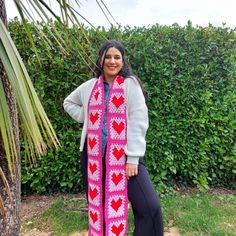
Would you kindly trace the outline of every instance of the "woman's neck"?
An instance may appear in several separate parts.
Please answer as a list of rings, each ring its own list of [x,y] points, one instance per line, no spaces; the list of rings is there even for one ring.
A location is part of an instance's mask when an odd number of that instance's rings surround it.
[[[113,81],[115,77],[105,77],[105,81],[111,86]]]

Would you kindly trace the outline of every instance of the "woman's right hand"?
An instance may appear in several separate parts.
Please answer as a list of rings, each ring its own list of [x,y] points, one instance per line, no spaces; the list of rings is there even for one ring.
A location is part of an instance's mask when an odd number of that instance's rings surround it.
[[[127,163],[126,166],[126,176],[128,180],[131,176],[132,177],[138,175],[138,164]]]

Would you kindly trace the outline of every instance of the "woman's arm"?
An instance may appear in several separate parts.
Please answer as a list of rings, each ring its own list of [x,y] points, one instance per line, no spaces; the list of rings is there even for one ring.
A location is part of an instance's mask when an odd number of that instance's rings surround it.
[[[80,123],[83,123],[84,121],[84,114],[83,101],[82,96],[83,98],[83,84],[76,89],[68,96],[66,97],[64,101],[63,106],[66,112],[75,120]]]
[[[127,124],[127,146],[125,152],[127,156],[127,163],[134,164],[139,164],[139,158],[144,156],[146,149],[146,142],[145,138],[148,127],[148,112],[142,90],[137,79],[133,78],[126,78],[130,81],[126,81],[129,83],[127,90],[128,119]]]

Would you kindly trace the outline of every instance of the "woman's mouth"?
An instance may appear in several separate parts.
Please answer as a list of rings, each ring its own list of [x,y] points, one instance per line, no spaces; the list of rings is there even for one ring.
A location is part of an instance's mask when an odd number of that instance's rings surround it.
[[[108,66],[109,70],[115,70],[117,68],[114,66]]]

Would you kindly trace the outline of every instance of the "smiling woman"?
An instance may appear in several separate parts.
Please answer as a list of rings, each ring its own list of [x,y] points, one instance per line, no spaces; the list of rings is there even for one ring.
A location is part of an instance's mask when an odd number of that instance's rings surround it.
[[[149,236],[163,236],[163,229],[162,214],[159,200],[151,181],[143,159],[146,148],[146,142],[145,138],[148,127],[148,113],[144,94],[140,85],[141,82],[132,73],[131,68],[126,61],[124,48],[122,44],[115,40],[108,40],[101,46],[96,64],[96,77],[85,82],[72,92],[64,101],[64,107],[68,114],[77,121],[83,123],[80,146],[81,156],[81,164],[88,204],[89,230],[89,235],[99,235],[103,236],[116,235],[127,235],[128,227],[128,200],[131,203],[135,220],[135,229],[133,235],[138,236],[148,235]]]

